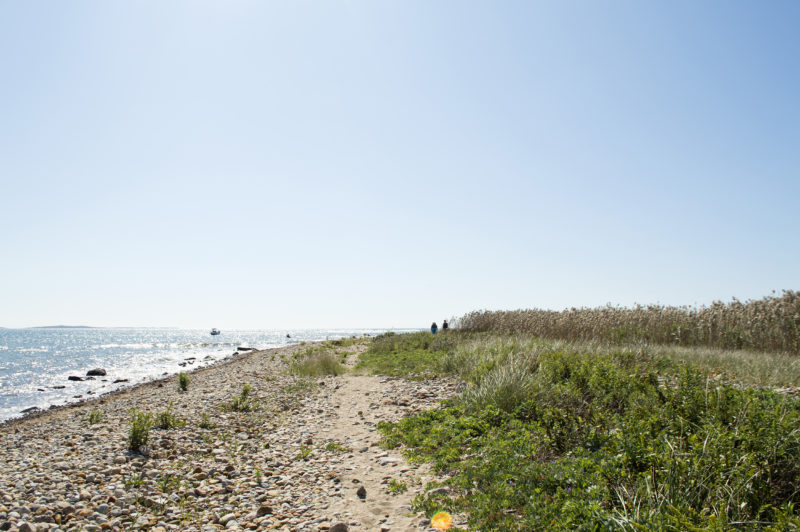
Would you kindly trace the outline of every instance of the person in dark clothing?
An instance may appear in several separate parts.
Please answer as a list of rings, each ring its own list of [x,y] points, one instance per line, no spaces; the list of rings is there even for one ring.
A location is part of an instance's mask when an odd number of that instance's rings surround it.
[[[449,327],[447,320],[443,320],[442,329],[443,331],[448,329]]]
[[[434,321],[431,326],[431,332],[432,334],[436,334],[438,327],[436,323]]]

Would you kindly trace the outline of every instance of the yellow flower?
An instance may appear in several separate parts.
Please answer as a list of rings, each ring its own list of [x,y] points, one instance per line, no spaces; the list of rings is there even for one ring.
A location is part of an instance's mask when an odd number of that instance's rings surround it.
[[[437,513],[432,517],[431,522],[432,527],[438,530],[445,530],[449,529],[452,525],[452,518],[450,514],[442,511]]]

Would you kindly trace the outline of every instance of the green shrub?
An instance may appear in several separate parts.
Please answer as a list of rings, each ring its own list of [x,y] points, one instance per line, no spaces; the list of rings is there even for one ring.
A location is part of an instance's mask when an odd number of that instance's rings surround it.
[[[90,412],[87,420],[89,424],[96,424],[101,422],[102,420],[102,413],[100,410],[94,409]]]
[[[254,410],[256,406],[254,401],[249,396],[252,391],[252,386],[246,382],[243,386],[239,396],[234,397],[230,402],[223,406],[225,409],[238,412],[249,412]]]
[[[157,413],[155,417],[155,425],[160,429],[169,429],[181,427],[185,425],[184,421],[176,417],[172,412],[172,403],[169,403],[168,408],[165,410]]]
[[[184,392],[188,390],[188,386],[191,379],[190,379],[189,375],[184,372],[180,372],[178,375],[178,380],[179,390]]]
[[[140,411],[133,408],[130,412],[130,425],[128,441],[128,449],[135,452],[139,452],[148,442],[150,430],[152,429],[154,423],[153,414]]]

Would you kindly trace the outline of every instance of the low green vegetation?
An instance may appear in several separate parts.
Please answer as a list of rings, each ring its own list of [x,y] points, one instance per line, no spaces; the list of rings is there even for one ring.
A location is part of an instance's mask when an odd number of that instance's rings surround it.
[[[390,494],[395,495],[404,493],[408,490],[408,486],[404,482],[395,480],[396,479],[391,479],[388,484],[387,489]]]
[[[154,418],[152,413],[144,412],[133,408],[130,413],[128,445],[128,449],[134,452],[140,452],[143,447],[145,447],[149,439],[149,435],[154,423]]]
[[[198,423],[198,427],[202,429],[213,429],[218,426],[212,422],[208,413],[202,413],[200,422]]]
[[[184,372],[180,372],[178,375],[178,380],[179,390],[183,392],[187,391],[189,383],[191,379],[190,379],[189,375]]]
[[[312,392],[316,387],[314,382],[309,378],[301,378],[296,379],[295,381],[285,385],[282,389],[282,394],[288,396],[304,396]]]
[[[741,385],[755,376],[710,372],[704,364],[693,364],[689,351],[678,357],[646,349],[579,345],[527,337],[451,332],[440,337],[424,333],[385,336],[376,340],[362,358],[361,367],[380,373],[415,375],[449,374],[460,378],[466,386],[461,394],[438,408],[392,423],[380,423],[384,447],[401,447],[412,460],[430,462],[446,479],[447,490],[430,490],[415,499],[415,506],[430,515],[440,510],[467,514],[473,530],[783,530],[800,528],[800,517],[795,509],[800,500],[800,404],[795,398],[764,388]]]
[[[155,416],[155,425],[157,428],[166,430],[174,428],[178,428],[184,426],[185,422],[173,414],[172,409],[172,403],[170,403],[165,411],[158,412]]]
[[[325,450],[333,452],[350,452],[351,450],[349,447],[342,445],[337,442],[330,442],[325,446]]]
[[[126,488],[138,488],[142,486],[145,482],[140,473],[132,472],[125,479],[124,484]]]
[[[223,409],[238,412],[250,412],[256,409],[256,402],[251,399],[250,394],[252,391],[252,386],[246,382],[243,386],[239,396],[234,397],[230,402],[222,405]]]
[[[91,424],[96,424],[101,422],[103,416],[101,411],[97,409],[92,409],[94,410],[91,410],[87,419],[88,423]]]
[[[312,346],[295,354],[295,357],[290,366],[290,373],[300,376],[311,377],[316,377],[328,375],[336,376],[345,373],[346,369],[342,364],[342,359],[338,357],[335,349],[331,347],[331,342],[327,342],[318,346]]]
[[[300,447],[297,455],[295,456],[295,460],[303,460],[307,459],[312,456],[313,450],[309,447],[304,445]]]
[[[445,371],[443,358],[445,354],[453,350],[456,344],[454,336],[449,334],[432,335],[428,332],[405,334],[386,333],[375,338],[367,351],[361,355],[359,362],[354,369],[395,376],[421,377],[434,375]]]

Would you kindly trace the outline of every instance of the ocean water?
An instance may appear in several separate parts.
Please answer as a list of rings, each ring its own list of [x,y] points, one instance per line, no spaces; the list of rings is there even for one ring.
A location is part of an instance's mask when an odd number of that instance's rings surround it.
[[[34,407],[45,409],[51,405],[59,405],[77,401],[163,376],[202,367],[231,356],[239,346],[265,349],[300,342],[379,334],[384,329],[255,331],[244,330],[232,331],[223,330],[220,335],[212,336],[209,330],[194,330],[167,328],[30,328],[26,329],[0,329],[0,422],[22,415],[22,411]],[[108,375],[80,382],[67,380],[70,375],[86,378],[86,372],[94,368],[104,368]],[[123,378],[128,382],[113,383]]]

